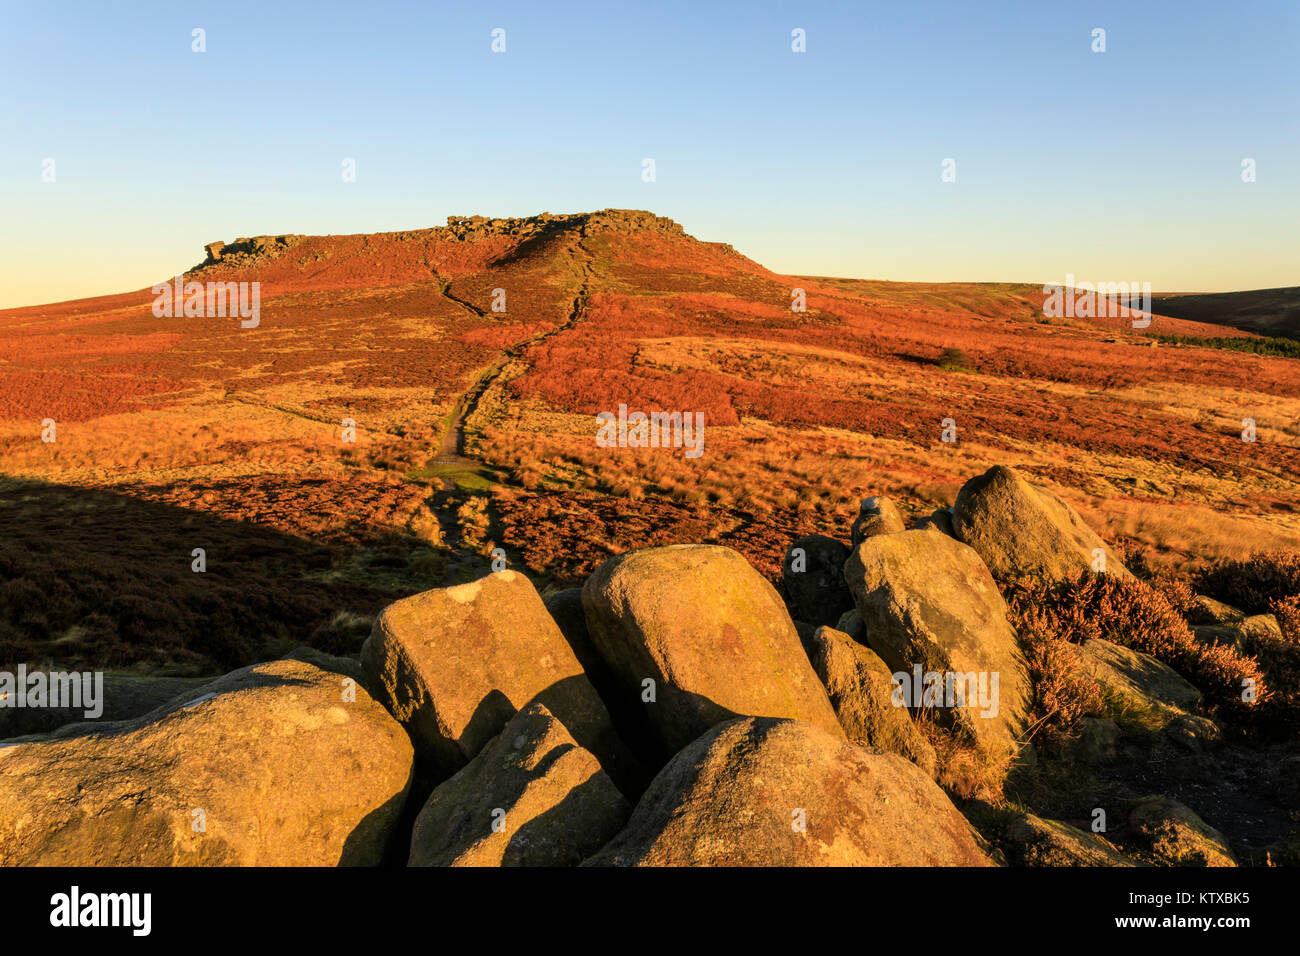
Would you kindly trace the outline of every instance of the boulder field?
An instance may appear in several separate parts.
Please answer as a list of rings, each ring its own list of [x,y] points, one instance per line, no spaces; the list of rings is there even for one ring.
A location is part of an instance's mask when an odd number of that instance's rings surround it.
[[[15,865],[218,865],[607,866],[770,865],[988,866],[1004,862],[941,788],[935,726],[1004,764],[1022,747],[1032,691],[1024,658],[992,570],[1062,577],[1105,556],[1106,573],[1129,574],[1067,504],[1009,469],[996,468],[963,486],[952,509],[939,509],[910,530],[889,498],[868,497],[843,542],[820,535],[794,541],[781,568],[784,597],[737,552],[714,544],[654,547],[611,556],[581,586],[541,596],[526,576],[510,569],[398,600],[379,614],[357,660],[306,649],[211,680],[117,677],[105,682],[104,720],[75,722],[74,711],[8,716],[0,746],[0,863]],[[1100,640],[1082,647],[1082,667],[1112,694],[1185,722],[1200,700],[1197,690],[1155,660]],[[1180,864],[1233,865],[1224,837],[1181,804],[1155,798],[1134,808],[1129,823],[1151,856]],[[1025,814],[1002,824],[1010,862],[1026,865],[1129,865],[1112,845],[1066,824]],[[1095,720],[1097,762],[1114,755],[1104,720]],[[1213,608],[1215,627],[1241,626]]]

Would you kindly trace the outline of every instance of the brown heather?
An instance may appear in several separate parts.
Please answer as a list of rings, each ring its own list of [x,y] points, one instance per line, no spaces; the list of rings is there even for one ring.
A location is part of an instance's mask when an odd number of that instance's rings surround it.
[[[1252,553],[1249,558],[1220,561],[1203,573],[1198,583],[1204,592],[1249,613],[1264,613],[1269,611],[1273,602],[1300,595],[1300,552],[1268,551]]]
[[[1078,671],[1076,663],[1077,652],[1070,640],[1062,639],[1058,616],[1031,601],[1009,600],[1011,621],[1017,632],[1032,688],[1029,722],[1029,737],[1038,734],[1052,735],[1067,731],[1081,717],[1098,715],[1104,712],[1100,686],[1095,679]],[[1020,592],[1010,591],[1008,598],[1015,598]]]
[[[1179,672],[1200,689],[1210,705],[1234,716],[1244,716],[1250,706],[1241,700],[1242,680],[1252,679],[1257,689],[1256,704],[1262,704],[1272,697],[1258,661],[1227,646],[1216,646],[1197,641],[1187,624],[1167,598],[1154,587],[1142,581],[1121,579],[1102,574],[1084,573],[1055,585],[1031,578],[1008,586],[1007,595],[1014,619],[1028,620],[1031,635],[1041,629],[1068,643],[1081,644],[1091,638],[1104,639],[1153,656]]]

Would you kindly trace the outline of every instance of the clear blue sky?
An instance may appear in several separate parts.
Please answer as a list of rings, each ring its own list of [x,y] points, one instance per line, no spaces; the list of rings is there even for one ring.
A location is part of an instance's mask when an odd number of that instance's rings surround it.
[[[700,238],[725,241],[777,271],[911,280],[1150,281],[1160,290],[1214,290],[1300,284],[1300,3],[1165,2],[613,3],[63,3],[0,3],[0,307],[139,288],[199,261],[203,242],[262,233],[345,233],[439,226],[449,214],[521,215],[632,206],[672,217]],[[791,29],[807,30],[807,53],[791,52]],[[506,29],[506,54],[491,53],[491,30]],[[941,161],[956,159],[957,182],[940,182]],[[1106,29],[1107,53],[1090,51],[1094,27]],[[1257,161],[1257,183],[1240,181],[1245,156]],[[207,53],[191,52],[194,27],[206,29]],[[342,183],[341,162],[356,159],[357,182]],[[640,179],[645,156],[657,161],[657,182]],[[56,183],[40,182],[45,158],[55,159]]]

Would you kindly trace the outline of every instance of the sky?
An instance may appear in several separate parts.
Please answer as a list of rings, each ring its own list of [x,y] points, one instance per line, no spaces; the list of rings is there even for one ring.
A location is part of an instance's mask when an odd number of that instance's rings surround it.
[[[1300,2],[1056,2],[530,3],[240,2],[78,3],[0,2],[0,308],[140,289],[198,263],[206,242],[260,234],[345,234],[442,226],[449,215],[523,216],[624,206],[674,218],[699,239],[726,242],[776,272],[920,281],[1150,281],[1156,291],[1214,291],[1300,285]],[[1254,160],[1255,182],[1243,182],[1243,160]],[[806,52],[792,50],[795,29],[804,30]],[[1095,29],[1105,30],[1105,52],[1093,52]],[[504,30],[505,52],[492,51],[495,29]],[[205,52],[194,52],[194,29],[203,29]],[[654,182],[643,179],[643,160],[654,160]]]

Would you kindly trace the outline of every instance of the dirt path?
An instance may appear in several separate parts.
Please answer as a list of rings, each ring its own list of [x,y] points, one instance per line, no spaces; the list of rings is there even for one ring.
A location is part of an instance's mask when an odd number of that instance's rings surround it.
[[[473,385],[459,396],[454,406],[448,428],[444,435],[434,462],[463,464],[475,467],[484,463],[467,456],[465,452],[465,428],[467,420],[473,415],[486,392],[501,376],[510,365],[520,358],[529,348],[576,326],[584,318],[590,286],[591,274],[590,256],[582,246],[580,237],[578,245],[588,260],[579,264],[582,276],[581,283],[565,321],[553,328],[536,334],[506,348],[497,362],[480,375]],[[449,290],[444,289],[443,295],[482,316],[486,314],[450,295]]]
[[[592,275],[592,255],[585,249],[579,235],[577,251],[582,258],[574,257],[582,279],[565,320],[555,327],[536,334],[507,347],[496,362],[481,373],[471,386],[458,396],[454,404],[436,454],[427,464],[433,468],[476,473],[488,464],[466,452],[466,426],[490,388],[508,381],[506,375],[530,347],[577,326],[585,316]],[[463,536],[459,521],[459,510],[469,499],[453,476],[438,475],[439,489],[429,499],[429,507],[440,524],[444,544],[454,555],[448,569],[449,579],[456,581],[462,567],[481,562],[481,557],[462,545]],[[451,294],[448,286],[442,285],[442,295],[481,318],[485,313]],[[441,286],[442,279],[431,269]]]

